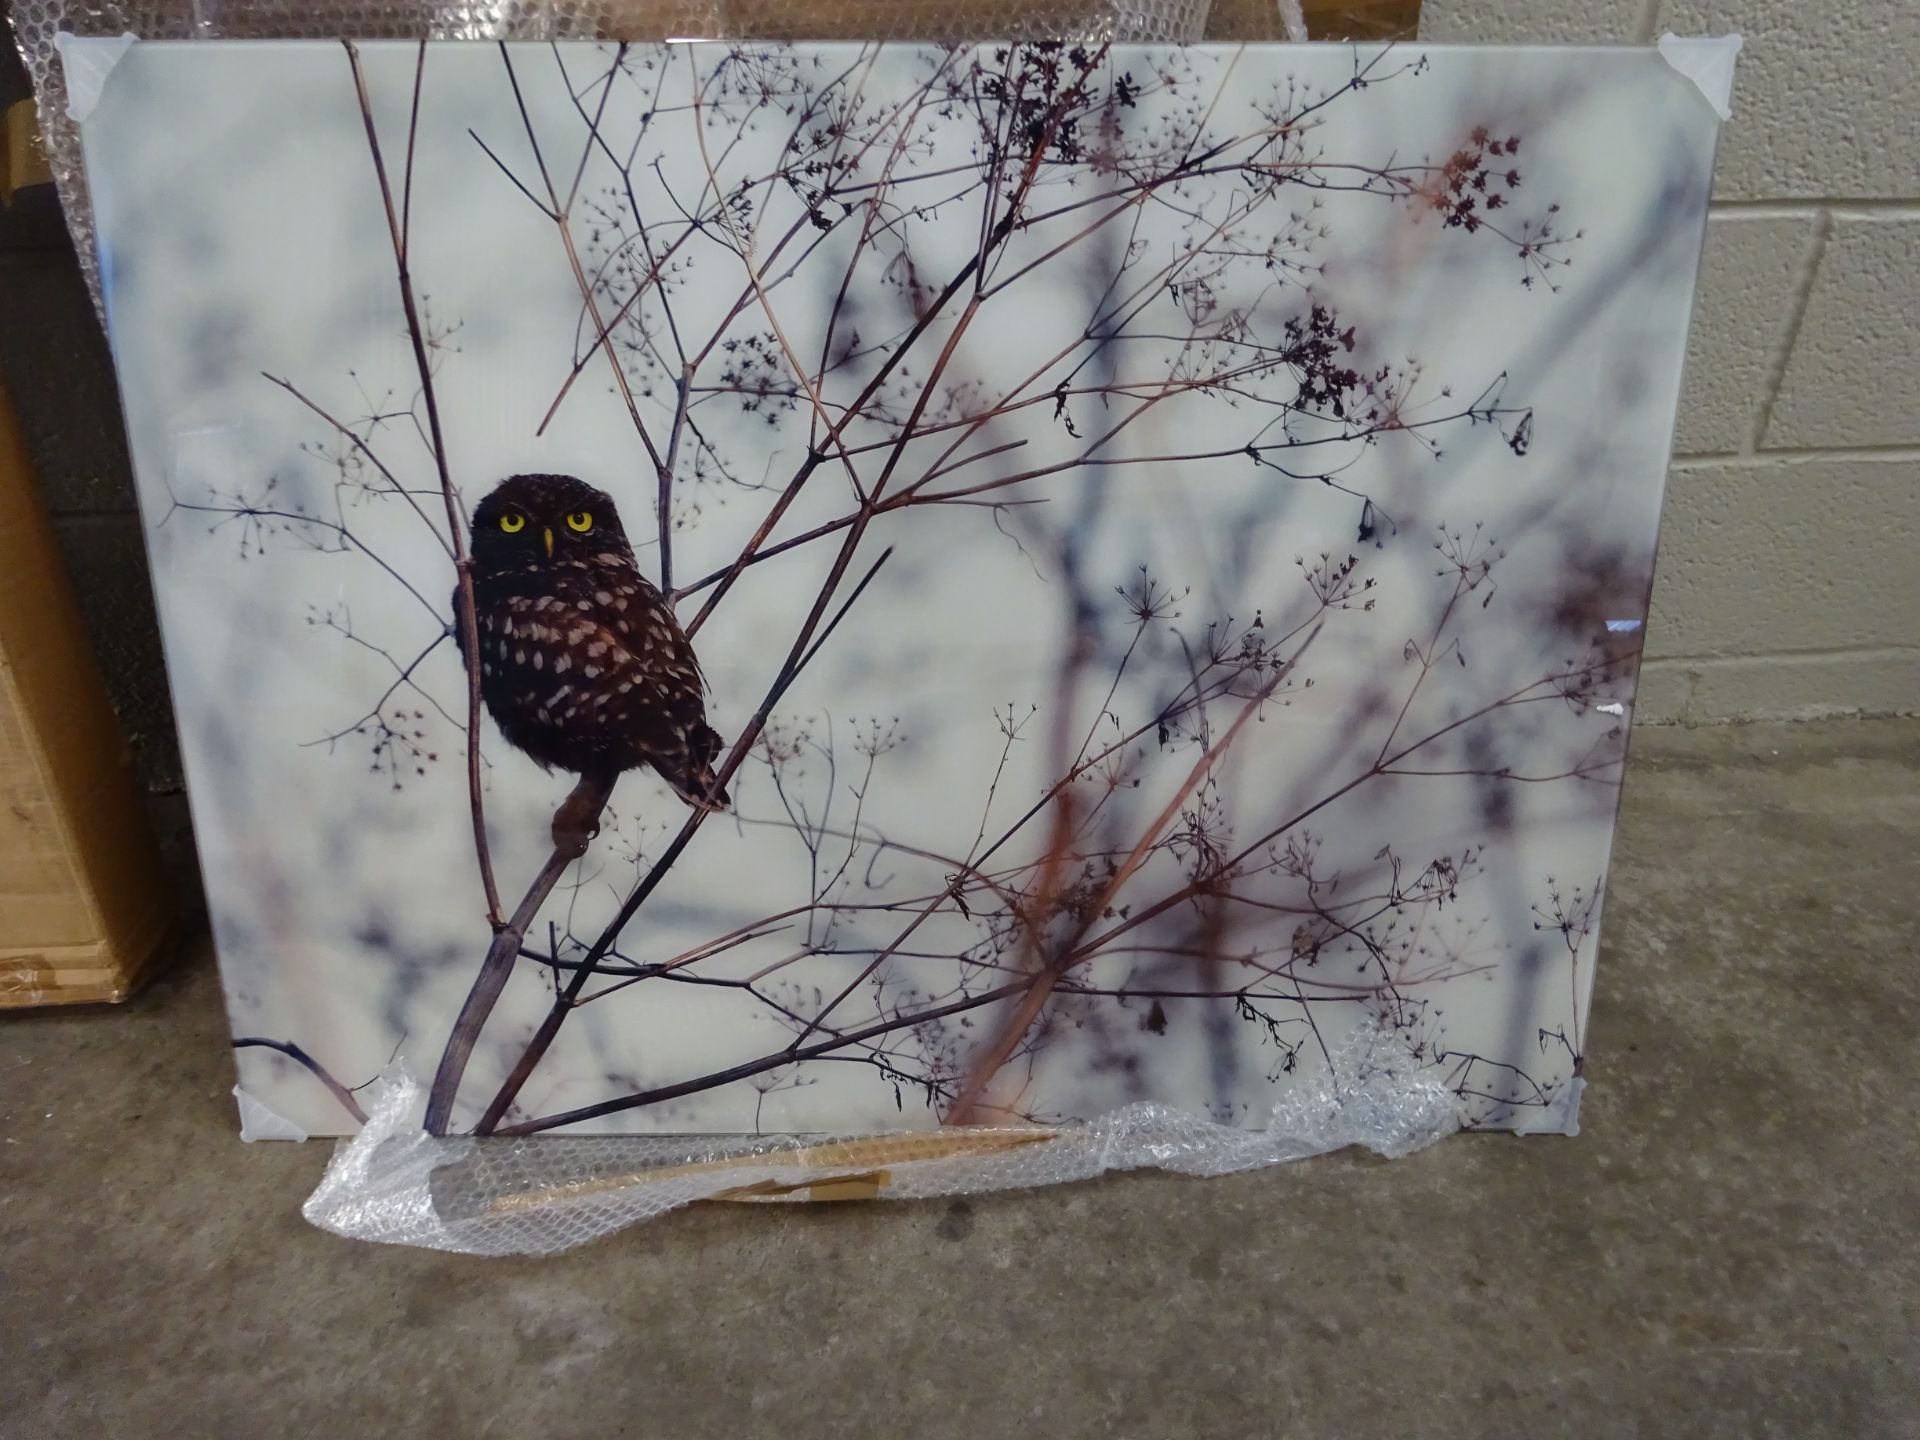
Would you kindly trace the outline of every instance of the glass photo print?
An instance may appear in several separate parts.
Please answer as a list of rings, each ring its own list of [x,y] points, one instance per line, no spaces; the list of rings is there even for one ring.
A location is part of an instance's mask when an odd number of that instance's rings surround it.
[[[352,1091],[399,1056],[433,1091],[426,1123],[445,1132],[846,1133],[986,1122],[1073,1123],[1139,1100],[1250,1128],[1375,1031],[1446,1083],[1467,1126],[1562,1129],[1580,1092],[1602,908],[1718,118],[1697,87],[1649,49],[607,44],[137,43],[112,67],[82,126],[105,292],[242,1088],[310,1134],[353,1129]]]

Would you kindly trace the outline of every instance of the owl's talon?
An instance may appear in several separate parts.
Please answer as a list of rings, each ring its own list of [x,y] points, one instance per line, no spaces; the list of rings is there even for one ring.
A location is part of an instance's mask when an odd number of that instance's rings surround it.
[[[582,857],[600,831],[600,818],[611,789],[611,781],[602,779],[590,780],[584,778],[555,812],[550,830],[555,850],[570,860]]]
[[[554,848],[571,859],[578,859],[586,853],[593,839],[597,837],[600,828],[596,820],[588,820],[583,823],[579,817],[567,814],[564,808],[562,812],[555,817],[551,832]]]

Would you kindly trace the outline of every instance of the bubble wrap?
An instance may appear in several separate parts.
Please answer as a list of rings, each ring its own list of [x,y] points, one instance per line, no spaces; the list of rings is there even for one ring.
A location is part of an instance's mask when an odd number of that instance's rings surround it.
[[[407,3],[403,0],[240,0],[128,0],[94,4],[88,0],[17,0],[10,13],[16,41],[37,95],[42,140],[86,279],[98,309],[101,297],[78,125],[67,114],[67,88],[55,42],[57,33],[109,37],[129,33],[143,39],[415,38],[543,41],[613,39],[896,39],[950,43],[1023,38],[1178,43],[1200,40],[1211,0],[891,0],[502,0],[498,3]]]
[[[974,1127],[873,1137],[543,1137],[515,1140],[429,1137],[421,1127],[425,1089],[400,1067],[388,1072],[369,1093],[368,1120],[358,1137],[343,1142],[303,1211],[309,1222],[346,1237],[475,1254],[550,1254],[576,1246],[699,1200],[916,1199],[1063,1183],[1115,1170],[1152,1167],[1192,1176],[1210,1176],[1306,1158],[1356,1144],[1395,1159],[1441,1139],[1458,1128],[1457,1105],[1434,1071],[1421,1069],[1389,1030],[1362,1029],[1333,1054],[1328,1078],[1297,1090],[1273,1109],[1265,1129],[1228,1128],[1159,1104],[1130,1104],[1083,1125],[1055,1129]]]

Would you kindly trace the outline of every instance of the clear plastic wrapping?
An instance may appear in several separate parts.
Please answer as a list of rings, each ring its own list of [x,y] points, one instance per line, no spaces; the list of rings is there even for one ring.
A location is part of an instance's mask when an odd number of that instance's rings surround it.
[[[420,1126],[425,1089],[401,1068],[389,1072],[368,1095],[368,1120],[357,1137],[344,1142],[303,1212],[314,1225],[351,1238],[477,1254],[544,1254],[562,1251],[699,1200],[804,1200],[915,1199],[1041,1186],[1091,1178],[1109,1170],[1156,1168],[1190,1176],[1211,1176],[1302,1159],[1358,1144],[1390,1159],[1410,1154],[1458,1129],[1458,1104],[1435,1071],[1419,1067],[1389,1030],[1358,1031],[1333,1056],[1328,1078],[1289,1092],[1261,1129],[1230,1128],[1159,1104],[1130,1104],[1082,1125],[1057,1129],[982,1127],[859,1138],[621,1136],[503,1140],[429,1137]]]

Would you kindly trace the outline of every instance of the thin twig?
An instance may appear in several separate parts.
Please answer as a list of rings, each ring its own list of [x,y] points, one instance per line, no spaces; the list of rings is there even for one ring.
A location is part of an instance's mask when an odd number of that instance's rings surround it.
[[[350,65],[371,156],[388,221],[399,291],[428,419],[432,450],[445,506],[450,547],[456,570],[459,613],[453,619],[462,632],[468,695],[467,758],[469,801],[476,857],[482,880],[489,925],[497,932],[504,923],[488,847],[481,779],[480,732],[480,661],[471,564],[465,548],[465,529],[459,498],[450,471],[424,331],[416,305],[409,265],[409,233],[396,209],[359,53],[352,41],[342,41]],[[412,114],[417,118],[420,91],[423,82],[426,41],[421,40],[416,68]],[[410,127],[405,171],[410,187],[415,131]]]

